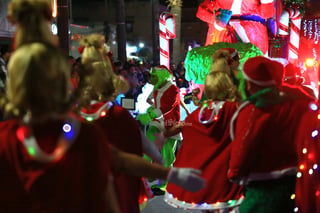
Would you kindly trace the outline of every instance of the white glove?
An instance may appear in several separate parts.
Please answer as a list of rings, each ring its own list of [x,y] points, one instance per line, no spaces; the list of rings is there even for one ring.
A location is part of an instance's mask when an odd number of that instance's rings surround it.
[[[205,187],[206,180],[204,179],[200,176],[202,172],[198,170],[191,168],[182,168],[172,167],[169,172],[167,179],[167,181],[175,184],[189,191],[196,192],[200,190]]]

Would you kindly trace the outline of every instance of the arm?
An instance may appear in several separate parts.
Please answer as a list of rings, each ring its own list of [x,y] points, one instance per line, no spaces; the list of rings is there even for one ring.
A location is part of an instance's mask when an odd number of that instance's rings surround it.
[[[164,165],[164,160],[159,150],[161,150],[160,147],[156,147],[155,143],[156,144],[162,144],[162,147],[165,142],[166,139],[163,137],[161,137],[161,134],[156,135],[156,140],[155,142],[151,142],[146,136],[146,135],[141,132],[143,151],[146,155],[147,155],[155,162],[161,165]]]
[[[260,0],[260,16],[265,19],[270,18],[274,15],[275,11],[274,0]]]
[[[158,164],[153,164],[145,160],[139,156],[123,152],[113,147],[111,149],[115,164],[112,166],[116,169],[120,170],[128,174],[136,176],[141,176],[151,178],[166,180],[179,186],[187,190],[195,192],[201,189],[205,186],[205,180],[200,177],[201,171],[190,168],[178,168],[174,167],[170,168],[167,168]]]
[[[172,85],[163,93],[161,98],[160,103],[158,103],[160,107],[157,108],[153,110],[157,117],[160,117],[169,112],[177,106],[180,106],[180,94],[179,90],[176,86]]]
[[[121,213],[120,207],[119,207],[117,198],[114,186],[113,179],[111,176],[108,180],[107,184],[106,195],[107,212],[110,213]]]
[[[181,98],[180,103],[180,105],[183,107],[186,112],[187,115],[190,115],[190,112],[187,106],[183,100]]]

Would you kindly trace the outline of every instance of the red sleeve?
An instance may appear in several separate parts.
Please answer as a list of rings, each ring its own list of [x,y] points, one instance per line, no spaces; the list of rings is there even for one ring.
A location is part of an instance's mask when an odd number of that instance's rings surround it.
[[[236,180],[240,178],[248,175],[248,174],[258,155],[259,146],[260,138],[264,136],[261,134],[261,130],[265,128],[266,122],[268,120],[268,116],[261,114],[257,108],[250,104],[239,112],[239,115],[236,121],[235,128],[235,137],[232,143],[232,148],[229,167],[228,178],[232,180]]]
[[[160,101],[160,109],[163,115],[167,113],[176,107],[180,105],[180,100],[179,91],[177,87],[173,85],[174,86],[169,87],[167,91],[165,91]]]
[[[206,0],[202,3],[201,3],[197,10],[196,17],[203,21],[208,23],[210,24],[214,24],[215,20],[213,11],[216,4],[215,1]]]
[[[273,17],[275,13],[275,8],[273,0],[261,0],[260,3],[261,3],[260,8],[260,16],[263,18],[267,19]]]

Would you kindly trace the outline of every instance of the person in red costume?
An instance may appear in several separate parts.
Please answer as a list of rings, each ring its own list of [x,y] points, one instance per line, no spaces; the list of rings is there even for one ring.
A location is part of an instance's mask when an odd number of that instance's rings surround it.
[[[228,176],[230,180],[246,187],[245,197],[240,207],[240,213],[247,213],[272,212],[276,213],[292,212],[294,208],[294,201],[292,198],[295,192],[295,185],[297,172],[298,162],[297,146],[294,142],[297,136],[300,121],[304,114],[308,111],[310,102],[315,100],[306,94],[299,88],[283,84],[283,64],[261,56],[248,59],[245,63],[243,69],[243,75],[246,80],[246,87],[248,95],[248,99],[241,105],[235,113],[231,121],[230,128],[230,134],[233,141],[229,166]]]
[[[83,119],[88,122],[92,122],[101,127],[112,146],[111,150],[113,151],[112,160],[113,160],[112,167],[116,187],[117,197],[121,206],[122,213],[136,213],[140,212],[139,205],[139,195],[142,182],[140,177],[157,178],[171,182],[172,181],[179,185],[193,191],[199,186],[201,188],[204,183],[201,177],[197,174],[198,170],[183,168],[167,168],[162,165],[162,157],[160,153],[146,137],[142,134],[138,123],[127,110],[120,106],[115,105],[112,101],[116,95],[121,89],[118,87],[124,82],[110,70],[112,67],[108,65],[104,58],[103,42],[102,35],[98,34],[92,34],[82,38],[81,43],[84,47],[82,57],[82,66],[83,70],[79,72],[80,79],[79,84],[79,88],[82,92],[82,97],[79,103],[81,110],[80,114]],[[151,163],[141,158],[143,153],[145,153],[158,163]],[[82,73],[91,73],[83,79]],[[192,181],[185,185],[187,179]]]
[[[230,120],[239,105],[240,95],[229,74],[230,70],[229,66],[225,64],[224,69],[214,69],[207,75],[204,86],[204,92],[207,99],[204,103],[185,119],[182,129],[183,141],[181,146],[177,154],[174,166],[189,166],[203,170],[203,176],[207,181],[206,187],[198,192],[189,192],[174,184],[168,183],[164,199],[168,204],[178,208],[193,209],[198,209],[207,212],[229,212],[238,208],[242,199],[242,187],[229,181],[227,177],[228,163],[232,144],[229,135]]]
[[[311,103],[309,106],[309,110],[303,117],[301,122],[299,126],[298,135],[296,138],[298,158],[299,162],[299,170],[297,174],[296,187],[295,207],[294,211],[301,213],[307,213],[311,212],[318,213],[320,212],[320,171],[319,167],[320,157],[320,152],[319,133],[320,123],[318,118],[319,112],[319,104],[315,103]]]
[[[8,65],[9,75],[7,87],[7,97],[2,97],[1,102],[4,106],[7,120],[0,123],[0,165],[1,171],[0,192],[0,212],[84,212],[120,212],[113,189],[113,180],[110,167],[110,158],[111,154],[102,130],[95,126],[80,123],[71,111],[75,99],[69,92],[70,65],[64,52],[56,46],[47,22],[52,13],[50,1],[42,0],[12,0],[9,5],[8,14],[12,22],[19,25],[15,39],[17,49],[13,53]],[[28,25],[31,31],[26,31]]]
[[[227,42],[234,43],[239,41],[256,45],[265,55],[268,50],[268,36],[266,24],[267,19],[273,17],[275,12],[274,4],[274,0],[205,0],[198,8],[196,16],[201,20],[208,23],[208,31],[205,45],[209,45],[218,42]]]
[[[165,132],[175,125],[180,123],[180,97],[179,88],[174,84],[172,80],[173,77],[172,72],[165,66],[161,65],[152,68],[150,72],[151,76],[149,81],[154,85],[153,96],[154,103],[148,108],[146,113],[137,115],[137,119],[144,125],[148,125],[148,129],[146,135],[149,140],[153,142],[155,141],[155,135],[161,133],[161,134]],[[162,145],[158,146],[163,156],[165,165],[167,167],[171,167],[175,159],[175,153],[177,141],[181,139],[181,133],[178,133],[174,135],[170,135]],[[150,187],[157,193],[163,194],[167,183],[163,182],[160,184],[155,184]]]

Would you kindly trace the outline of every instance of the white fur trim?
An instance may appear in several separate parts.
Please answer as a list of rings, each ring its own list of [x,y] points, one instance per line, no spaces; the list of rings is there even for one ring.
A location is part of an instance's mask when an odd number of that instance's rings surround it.
[[[198,118],[200,123],[205,124],[212,123],[214,119],[214,117],[218,115],[219,111],[221,110],[223,105],[226,102],[222,101],[218,101],[220,102],[214,102],[210,103],[210,106],[207,106],[205,105],[201,107]],[[210,117],[208,120],[201,120],[201,115],[202,117],[203,112],[206,108],[213,109]]]
[[[235,208],[239,206],[242,202],[244,198],[245,197],[241,197],[237,200],[230,200],[227,202],[219,202],[207,204],[208,203],[200,203],[198,204],[194,203],[190,203],[183,201],[181,201],[173,197],[173,195],[167,192],[165,192],[164,199],[165,202],[170,205],[176,208],[181,208],[187,210],[195,209],[202,210],[215,210],[231,208]]]
[[[260,0],[261,4],[269,4],[274,2],[274,0]]]
[[[235,134],[234,129],[235,121],[237,118],[240,111],[251,102],[247,101],[246,101],[242,103],[232,117],[230,123],[230,137],[233,141],[234,140]]]
[[[98,120],[96,119],[100,118],[101,112],[105,110],[106,111],[110,109],[111,107],[112,106],[113,106],[112,102],[108,102],[106,103],[102,106],[94,113],[89,114],[81,112],[80,111],[80,116],[85,119],[89,117],[90,117],[94,120]]]
[[[237,15],[241,14],[241,10],[242,0],[235,0],[235,2],[234,0],[231,8],[232,14],[233,15]]]
[[[258,81],[251,78],[243,71],[242,74],[243,72],[243,77],[247,80],[252,81],[250,82],[257,84],[255,85],[264,86],[269,86],[274,85],[277,83],[273,80],[265,81]]]
[[[215,22],[214,23],[214,27],[219,31],[221,31],[225,29],[226,28],[219,25]]]

